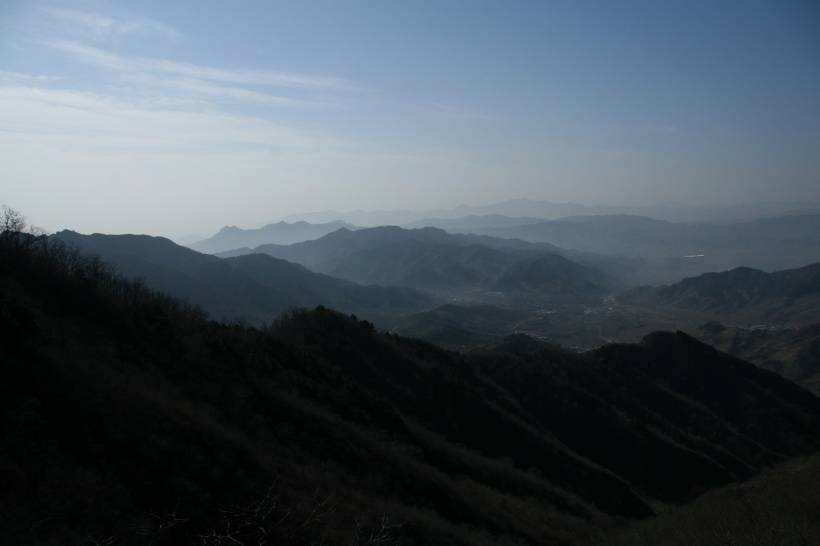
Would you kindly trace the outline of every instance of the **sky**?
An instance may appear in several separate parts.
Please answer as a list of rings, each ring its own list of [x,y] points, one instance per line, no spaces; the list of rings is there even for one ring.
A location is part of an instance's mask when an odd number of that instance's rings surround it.
[[[613,205],[746,203],[770,201],[820,202],[820,3],[813,1],[469,1],[214,1],[0,0],[0,201],[22,211],[30,221],[49,230],[180,235],[211,232],[223,225],[251,225],[303,211],[367,209],[437,209],[517,198]]]

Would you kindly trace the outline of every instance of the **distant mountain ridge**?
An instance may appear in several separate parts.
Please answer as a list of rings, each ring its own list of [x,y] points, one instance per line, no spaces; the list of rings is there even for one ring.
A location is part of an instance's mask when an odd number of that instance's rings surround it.
[[[414,228],[435,227],[453,233],[474,233],[478,234],[497,229],[516,227],[544,222],[544,218],[528,217],[515,217],[495,214],[487,215],[470,215],[453,218],[425,218],[403,225],[404,228]]]
[[[531,222],[532,218],[514,218],[491,216],[470,216],[459,219],[433,219],[419,223],[440,227],[452,233],[470,233],[554,245],[568,252],[588,253],[603,257],[626,259],[622,276],[626,283],[651,284],[675,282],[685,277],[742,266],[746,266],[771,271],[802,266],[820,260],[820,214],[798,214],[761,218],[741,223],[676,223],[640,216],[619,214],[615,215],[594,215],[567,217],[555,220]]]
[[[577,262],[603,270],[628,285],[669,283],[702,273],[744,266],[770,271],[801,266],[820,260],[820,214],[788,214],[732,223],[726,217],[715,223],[678,223],[630,214],[591,214],[546,220],[533,216],[509,216],[493,213],[449,217],[445,216],[414,220],[403,225],[403,229],[441,228],[451,234],[479,237],[474,243],[497,248],[535,249],[534,243]],[[266,244],[285,246],[323,237],[341,228],[351,230],[356,228],[342,221],[337,220],[324,224],[309,224],[305,222],[271,224],[257,230],[226,228],[209,240],[199,242],[190,247],[226,257],[248,253]],[[292,258],[310,268],[314,265]],[[389,224],[377,227],[399,229]],[[539,203],[526,201],[527,208]],[[509,243],[499,243],[498,239],[507,239]],[[381,215],[382,220],[390,217]]]
[[[717,320],[728,318],[748,324],[760,322],[782,325],[787,324],[796,325],[817,322],[820,305],[820,262],[803,267],[770,273],[746,267],[740,267],[727,271],[705,274],[685,279],[675,284],[635,289],[627,292],[620,297],[623,301],[649,305],[673,307],[698,310],[715,314]]]
[[[398,210],[356,210],[346,211],[332,210],[292,214],[282,217],[283,221],[306,221],[316,223],[323,223],[340,220],[364,227],[375,227],[383,225],[407,225],[407,227],[442,226],[425,222],[425,219],[454,219],[470,216],[489,216],[526,217],[544,220],[583,215],[639,215],[672,222],[694,223],[713,222],[719,223],[749,221],[759,217],[792,214],[820,213],[820,203],[762,203],[739,205],[700,206],[677,204],[666,204],[639,206],[589,205],[574,203],[562,203],[532,199],[512,199],[485,205],[461,205],[453,208],[418,211],[404,209]]]
[[[202,252],[212,254],[242,247],[253,247],[265,244],[289,244],[317,238],[342,228],[355,229],[354,225],[341,221],[336,221],[320,224],[313,224],[302,221],[291,223],[281,222],[268,224],[262,227],[254,229],[242,229],[235,226],[225,226],[219,232],[208,238],[188,245],[192,249]]]
[[[695,224],[675,223],[643,216],[625,215],[579,216],[526,225],[490,229],[484,234],[516,238],[532,242],[546,242],[561,247],[607,254],[619,253],[627,255],[673,257],[730,250],[751,253],[754,249],[782,244],[797,246],[801,249],[820,251],[820,214],[808,214],[761,218],[746,222],[727,224]],[[763,258],[750,255],[750,259]]]
[[[476,235],[455,235],[436,228],[404,229],[394,225],[353,231],[342,229],[315,240],[289,245],[263,245],[252,250],[246,249],[219,254],[223,256],[233,256],[251,252],[260,252],[301,264],[313,270],[360,283],[410,287],[435,291],[462,290],[511,291],[550,294],[557,296],[596,297],[604,293],[612,280],[596,269],[576,263],[564,257],[562,250],[547,244],[535,244]]]
[[[800,268],[785,270],[769,273],[747,267],[739,267],[728,271],[703,274],[697,277],[688,278],[675,284],[656,288],[652,291],[662,303],[707,309],[719,309],[732,310],[776,299],[795,300],[808,295],[820,294],[820,262]]]
[[[433,303],[432,297],[411,289],[360,285],[311,271],[300,265],[262,254],[254,254],[226,259],[200,253],[178,245],[167,239],[140,235],[82,235],[68,230],[52,236],[87,253],[97,255],[130,278],[142,278],[151,287],[200,305],[216,319],[243,319],[253,323],[271,320],[289,308],[325,305],[368,316],[424,309]]]

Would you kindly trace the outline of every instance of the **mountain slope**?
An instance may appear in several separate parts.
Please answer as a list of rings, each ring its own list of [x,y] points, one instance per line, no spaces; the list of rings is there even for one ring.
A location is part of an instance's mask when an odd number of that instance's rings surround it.
[[[797,328],[776,328],[728,326],[715,322],[701,325],[697,333],[700,339],[722,350],[749,361],[759,366],[777,373],[803,386],[820,396],[820,324],[813,324]]]
[[[395,327],[396,332],[406,336],[422,339],[447,348],[460,349],[492,344],[500,341],[514,330],[510,325],[522,320],[528,316],[526,312],[484,305],[464,306],[446,304],[436,308],[411,315],[401,320]]]
[[[820,521],[817,517],[817,508],[820,504],[820,454],[789,462],[746,483],[728,486],[706,494],[690,504],[627,528],[588,543],[606,546],[723,546],[728,544],[799,546],[820,543]]]
[[[817,321],[820,304],[820,263],[798,268],[770,273],[745,267],[688,278],[671,285],[632,290],[622,296],[623,300],[652,305],[698,310],[714,314],[716,320],[732,319],[743,323],[766,322],[774,324],[807,324]]]
[[[269,224],[255,229],[242,229],[235,226],[225,226],[219,232],[208,238],[189,245],[191,248],[200,252],[212,254],[242,247],[254,247],[265,244],[281,244],[285,245],[318,238],[344,227],[351,228],[350,224],[340,221],[316,224],[301,221],[292,223],[281,222]]]
[[[128,277],[144,279],[149,286],[200,305],[216,319],[244,319],[254,323],[271,319],[289,308],[328,305],[351,312],[376,315],[424,308],[431,303],[430,297],[409,289],[363,286],[310,271],[301,266],[265,255],[257,254],[228,259],[223,259],[189,250],[163,238],[131,235],[82,235],[64,230],[53,237],[85,252],[98,255]]]
[[[723,309],[732,310],[773,300],[796,300],[802,297],[820,293],[820,263],[800,268],[769,273],[744,267],[717,273],[710,273],[684,280],[674,285],[658,288],[658,296],[662,302],[707,309]]]
[[[319,239],[287,246],[263,245],[253,250],[302,264],[310,269],[360,283],[403,286],[440,292],[467,291],[534,291],[554,297],[599,297],[613,282],[594,268],[577,264],[562,256],[555,247],[474,235],[455,235],[433,228],[407,230],[396,227],[382,227],[354,231],[340,230]]]
[[[820,400],[778,376],[718,352],[682,334],[656,333],[639,345],[615,345],[580,357],[549,348],[528,353],[488,351],[467,356],[442,350],[425,343],[375,332],[372,325],[324,309],[296,313],[265,330],[212,323],[168,298],[112,276],[99,263],[68,254],[48,241],[0,237],[0,241],[0,325],[11,341],[0,346],[5,375],[0,387],[0,432],[6,440],[0,450],[0,466],[8,486],[0,490],[4,539],[14,544],[79,542],[89,539],[127,544],[197,544],[214,542],[368,544],[366,537],[380,536],[382,544],[562,544],[614,523],[613,517],[639,517],[651,514],[650,501],[681,502],[708,488],[743,479],[789,456],[820,448]]]

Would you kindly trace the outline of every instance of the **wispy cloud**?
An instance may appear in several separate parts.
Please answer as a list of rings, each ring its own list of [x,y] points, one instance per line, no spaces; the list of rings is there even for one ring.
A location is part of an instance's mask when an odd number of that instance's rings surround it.
[[[18,86],[0,86],[0,137],[85,149],[158,149],[167,151],[205,148],[226,151],[250,148],[305,150],[332,149],[341,144],[329,137],[280,125],[258,117],[232,115],[216,112],[197,112],[166,108],[162,103],[125,101],[104,95],[72,91]]]
[[[62,40],[46,41],[46,45],[70,55],[83,62],[117,71],[153,73],[195,79],[237,84],[305,89],[336,89],[350,87],[349,82],[339,78],[312,76],[295,73],[264,70],[226,69],[160,59],[136,56],[126,56],[76,42]]]
[[[0,70],[0,82],[17,82],[15,83],[25,82],[29,83],[36,82],[40,83],[57,80],[60,78],[41,74],[33,74]]]
[[[171,26],[154,20],[142,17],[132,17],[127,20],[116,19],[96,13],[58,7],[47,6],[41,9],[51,18],[61,23],[76,26],[99,37],[103,37],[115,35],[130,34],[160,35],[170,38],[177,38],[182,35]]]
[[[193,78],[163,77],[157,77],[151,74],[141,73],[123,75],[123,81],[139,85],[143,88],[149,87],[159,90],[172,90],[190,99],[198,99],[204,101],[209,101],[213,99],[224,99],[268,106],[283,107],[300,106],[310,104],[306,101],[294,98],[257,91],[235,86],[230,86]]]
[[[189,165],[206,157],[235,153],[304,156],[339,153],[353,145],[317,128],[313,118],[290,113],[283,118],[275,108],[323,105],[333,100],[333,95],[354,88],[344,79],[281,71],[214,66],[181,62],[165,58],[124,54],[102,45],[107,39],[95,40],[94,36],[113,37],[118,34],[178,34],[172,29],[146,19],[120,20],[83,11],[47,8],[48,33],[42,33],[38,44],[49,48],[51,52],[96,68],[94,77],[71,78],[71,65],[61,72],[61,78],[20,72],[0,72],[0,150],[6,144],[6,157],[12,157],[8,145],[27,150],[48,150],[55,154],[77,154],[87,157],[127,153],[179,158],[180,164]],[[128,49],[139,47],[139,41],[130,41]]]

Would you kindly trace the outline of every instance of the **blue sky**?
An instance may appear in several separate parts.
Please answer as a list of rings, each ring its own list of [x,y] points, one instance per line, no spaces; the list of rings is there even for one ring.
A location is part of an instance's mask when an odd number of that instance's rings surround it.
[[[0,8],[0,198],[48,229],[71,227],[85,231],[168,233],[206,232],[225,224],[252,224],[300,211],[366,208],[438,208],[521,197],[596,204],[713,203],[820,200],[820,5],[816,2],[579,2],[344,2],[104,1],[50,2],[4,0]]]

